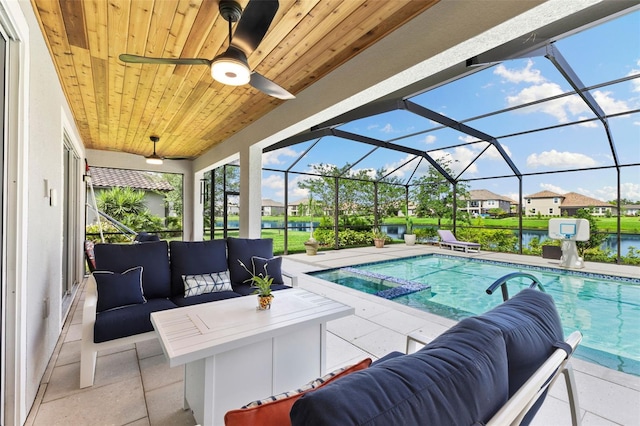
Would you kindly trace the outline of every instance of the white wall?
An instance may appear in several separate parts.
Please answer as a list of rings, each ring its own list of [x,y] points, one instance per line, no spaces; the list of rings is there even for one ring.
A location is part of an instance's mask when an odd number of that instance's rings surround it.
[[[44,372],[60,333],[64,319],[62,309],[62,251],[63,207],[66,202],[63,198],[63,133],[66,132],[80,158],[84,158],[84,149],[57,77],[56,71],[38,25],[30,2],[21,0],[20,4],[30,31],[29,58],[30,62],[28,116],[28,211],[22,213],[27,216],[27,282],[23,283],[26,293],[26,379],[25,397],[27,409],[35,397]],[[49,187],[57,192],[57,205],[51,206],[48,198],[44,196],[44,179],[48,181]],[[44,318],[44,302],[48,298],[50,306],[48,318]]]

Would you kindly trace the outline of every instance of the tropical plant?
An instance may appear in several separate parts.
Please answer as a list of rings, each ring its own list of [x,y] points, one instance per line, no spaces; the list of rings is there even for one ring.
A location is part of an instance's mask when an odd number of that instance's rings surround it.
[[[413,220],[411,217],[407,216],[405,221],[406,231],[405,229],[405,234],[410,234],[408,235],[414,234],[413,229]]]
[[[143,213],[147,208],[144,202],[144,192],[140,190],[135,190],[129,187],[114,187],[108,190],[100,192],[97,201],[99,210],[103,212],[117,220],[122,221],[128,215],[137,215]]]
[[[273,282],[273,277],[268,276],[267,267],[267,263],[264,264],[264,274],[262,273],[256,274],[250,271],[242,261],[238,259],[239,264],[252,276],[247,281],[251,282],[251,286],[257,289],[253,292],[261,297],[273,296],[271,286]]]
[[[591,213],[589,209],[579,209],[576,213],[574,217],[577,218],[585,219],[589,222],[590,234],[589,240],[585,241],[577,241],[576,244],[579,254],[584,257],[586,251],[599,248],[606,239],[607,237],[605,233],[600,233],[599,230],[596,218]]]
[[[384,239],[388,236],[377,227],[373,227],[371,231],[371,235],[374,240],[377,239]]]
[[[431,166],[426,174],[417,179],[413,191],[413,199],[415,199],[417,206],[416,210],[418,217],[434,217],[438,219],[438,227],[440,227],[442,218],[451,218],[453,214],[453,204],[454,196],[453,185],[443,177],[437,169]],[[468,185],[460,182],[456,186],[456,195],[460,200],[468,198]],[[453,175],[450,165],[452,161],[443,160],[439,160],[438,163],[448,174]]]

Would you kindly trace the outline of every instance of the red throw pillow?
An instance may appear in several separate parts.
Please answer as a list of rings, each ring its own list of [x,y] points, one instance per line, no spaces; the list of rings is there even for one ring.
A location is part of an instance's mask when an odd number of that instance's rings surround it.
[[[298,398],[308,392],[315,390],[351,373],[356,371],[365,369],[369,367],[372,361],[369,357],[358,363],[335,371],[313,381],[307,385],[300,389],[274,396],[258,401],[251,402],[244,408],[228,411],[224,418],[226,426],[244,426],[249,425],[272,426],[288,426],[291,424],[289,415],[291,408]]]

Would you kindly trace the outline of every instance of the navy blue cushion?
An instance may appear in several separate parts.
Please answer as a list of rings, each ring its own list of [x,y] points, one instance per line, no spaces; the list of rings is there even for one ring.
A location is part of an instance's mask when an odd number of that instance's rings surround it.
[[[257,256],[254,256],[251,258],[253,270],[254,275],[258,275],[262,274],[264,276],[266,272],[273,280],[273,284],[284,284],[281,269],[282,261],[282,257],[265,258]]]
[[[94,327],[94,342],[98,343],[115,339],[147,332],[153,330],[153,326],[150,320],[150,313],[173,308],[177,305],[166,299],[150,299],[145,304],[134,305],[107,311],[96,314],[96,319]]]
[[[353,373],[327,386],[306,394],[295,403],[290,413],[293,426],[338,425],[468,425],[487,422],[507,400],[508,384],[505,342],[499,329],[472,317],[462,321],[416,353],[387,360],[364,370]]]
[[[171,296],[171,283],[168,250],[168,245],[166,241],[135,244],[96,244],[94,248],[95,260],[97,270],[117,272],[121,273],[133,267],[142,266],[144,271],[142,279],[144,295],[148,300],[154,298],[167,298]]]
[[[207,293],[195,296],[186,297],[182,296],[175,296],[170,299],[175,304],[180,307],[187,306],[221,300],[223,300],[236,297],[240,297],[241,295],[235,292],[231,291],[221,291],[217,292]]]
[[[237,260],[239,260],[244,264],[249,271],[251,271],[252,265],[251,258],[254,256],[265,258],[269,258],[273,257],[273,243],[272,239],[253,239],[235,238],[227,237],[228,261],[228,268],[230,272],[231,282],[235,284],[241,284],[251,278],[251,273],[244,269]]]
[[[171,284],[172,296],[176,297],[184,295],[184,288],[183,275],[193,275],[220,272],[228,270],[226,255],[226,244],[225,240],[210,240],[208,241],[189,242],[181,241],[170,241],[171,273]]]
[[[122,273],[116,273],[108,271],[98,271],[92,272],[96,282],[97,292],[97,300],[96,311],[100,312],[129,305],[145,303],[147,299],[143,296],[142,283],[143,267],[136,267],[128,270]]]
[[[509,396],[513,395],[546,360],[555,350],[554,343],[564,341],[564,337],[560,318],[551,296],[536,289],[524,289],[510,299],[488,312],[479,317],[479,319],[501,329],[506,343],[507,355],[509,363]],[[546,392],[527,415],[521,424],[526,425],[530,422],[544,400]]]
[[[371,364],[372,366],[386,361],[392,359],[396,358],[400,356],[404,356],[405,354],[401,352],[397,351],[393,351],[380,358],[376,360]]]

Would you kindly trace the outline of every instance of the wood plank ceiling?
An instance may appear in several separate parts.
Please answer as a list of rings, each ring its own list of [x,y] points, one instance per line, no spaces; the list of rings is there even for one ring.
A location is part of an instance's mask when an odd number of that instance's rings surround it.
[[[240,130],[284,102],[266,95],[250,86],[232,87],[213,81],[208,66],[125,64],[117,58],[122,53],[161,57],[196,57],[212,59],[227,48],[228,24],[219,14],[217,0],[31,0],[75,120],[86,148],[149,155],[153,148],[148,136],[159,135],[158,154],[169,157],[196,157]],[[251,67],[295,95],[331,71],[431,6],[439,0],[280,0],[280,7],[269,31],[258,48],[248,59]],[[244,8],[249,0],[239,0]]]

